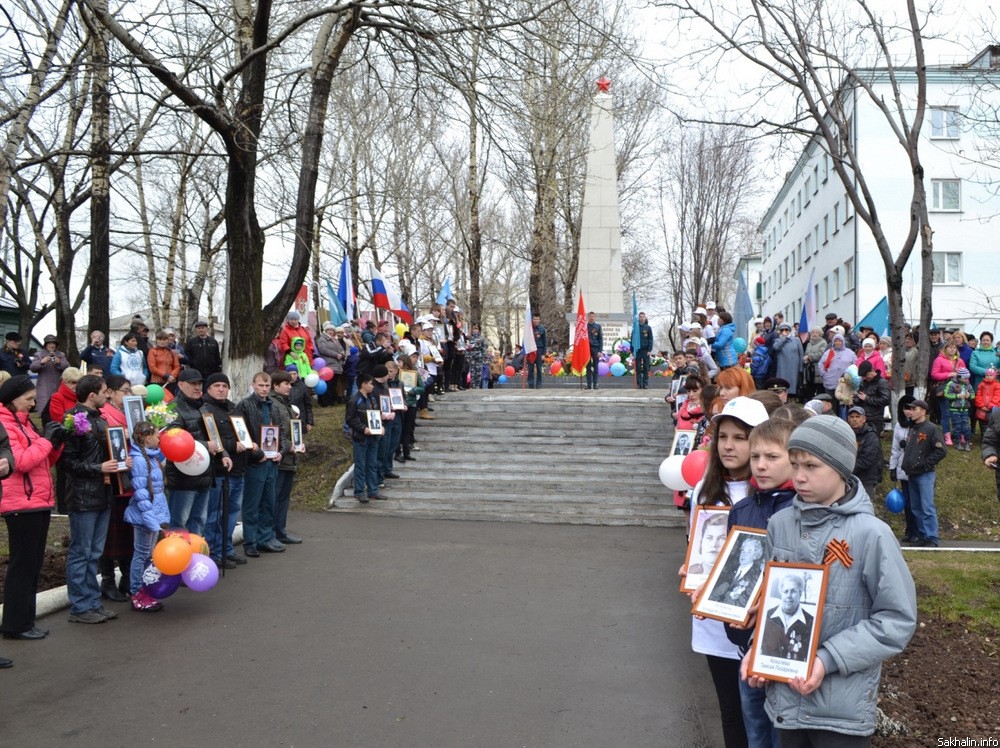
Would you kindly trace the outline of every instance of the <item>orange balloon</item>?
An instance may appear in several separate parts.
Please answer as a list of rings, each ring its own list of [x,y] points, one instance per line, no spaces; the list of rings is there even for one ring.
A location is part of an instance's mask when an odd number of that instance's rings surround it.
[[[189,533],[188,540],[193,553],[199,553],[208,556],[210,555],[209,545],[203,537],[194,533]]]
[[[191,545],[180,537],[166,537],[158,542],[154,548],[152,557],[154,565],[165,575],[177,575],[183,572],[190,563],[192,555]]]

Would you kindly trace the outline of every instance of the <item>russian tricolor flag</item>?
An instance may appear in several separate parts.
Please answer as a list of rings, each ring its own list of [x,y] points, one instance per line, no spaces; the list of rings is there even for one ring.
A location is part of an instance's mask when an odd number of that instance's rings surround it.
[[[372,266],[371,271],[371,277],[374,307],[388,310],[408,324],[412,324],[412,315],[397,291],[388,284],[381,276],[377,269]]]

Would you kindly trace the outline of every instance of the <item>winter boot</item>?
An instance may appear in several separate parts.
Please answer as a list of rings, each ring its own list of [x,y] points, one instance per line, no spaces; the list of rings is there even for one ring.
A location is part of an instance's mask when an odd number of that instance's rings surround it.
[[[101,557],[99,560],[99,567],[102,579],[101,584],[101,594],[103,598],[113,602],[123,602],[129,598],[122,594],[116,584],[114,572],[115,567],[115,563],[112,559]]]
[[[946,446],[953,446],[953,441],[950,433],[945,433],[944,438],[944,439]]]

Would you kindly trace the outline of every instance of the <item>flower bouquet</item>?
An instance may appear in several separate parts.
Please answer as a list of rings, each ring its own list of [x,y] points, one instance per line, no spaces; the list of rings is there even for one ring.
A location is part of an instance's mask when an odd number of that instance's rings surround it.
[[[145,420],[153,425],[159,430],[163,430],[175,421],[177,417],[175,403],[166,403],[162,401],[146,407],[144,413]]]
[[[80,411],[78,412],[67,412],[62,422],[62,426],[66,432],[75,436],[81,436],[91,431],[91,425],[85,412]]]

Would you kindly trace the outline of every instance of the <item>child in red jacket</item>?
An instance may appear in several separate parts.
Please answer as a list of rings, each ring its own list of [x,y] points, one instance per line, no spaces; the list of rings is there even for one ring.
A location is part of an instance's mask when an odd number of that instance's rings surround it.
[[[985,432],[986,424],[992,409],[1000,406],[1000,382],[997,378],[998,370],[990,366],[986,371],[984,380],[979,385],[975,399],[976,413],[976,418],[981,424],[982,431]]]

